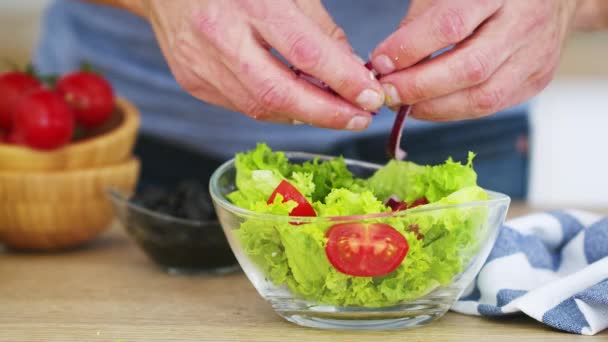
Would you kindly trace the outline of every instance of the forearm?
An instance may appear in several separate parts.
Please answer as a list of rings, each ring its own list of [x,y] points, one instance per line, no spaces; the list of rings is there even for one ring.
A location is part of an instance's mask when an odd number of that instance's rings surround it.
[[[579,3],[578,9],[575,18],[575,28],[579,30],[586,31],[608,29],[608,0],[577,0]]]
[[[106,5],[123,9],[140,16],[144,16],[144,11],[143,0],[83,0],[89,2]]]

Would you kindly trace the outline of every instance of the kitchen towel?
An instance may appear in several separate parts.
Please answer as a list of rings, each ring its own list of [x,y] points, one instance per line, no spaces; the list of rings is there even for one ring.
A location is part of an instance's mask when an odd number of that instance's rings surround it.
[[[492,251],[477,277],[453,307],[453,311],[466,314],[496,317],[523,313],[556,329],[578,334],[595,335],[608,327],[608,218],[587,212],[572,210],[534,214],[507,221],[501,230]]]

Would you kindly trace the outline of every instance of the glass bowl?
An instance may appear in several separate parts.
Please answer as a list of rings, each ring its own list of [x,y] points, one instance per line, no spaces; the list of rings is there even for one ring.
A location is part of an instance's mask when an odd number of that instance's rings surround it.
[[[210,192],[218,217],[233,251],[246,275],[262,297],[267,300],[278,314],[291,322],[304,326],[326,329],[361,330],[381,330],[407,328],[426,324],[444,315],[473,280],[488,256],[507,213],[510,197],[488,190],[489,200],[455,205],[433,205],[414,208],[409,210],[368,215],[336,217],[295,217],[256,213],[233,205],[226,196],[236,189],[235,180],[236,172],[233,158],[220,166],[210,178]],[[405,232],[410,248],[406,257],[394,272],[379,277],[356,277],[342,274],[331,265],[325,253],[325,232],[334,225],[347,222],[384,223]],[[381,165],[345,159],[349,169],[358,177],[366,178],[372,175]],[[294,152],[285,153],[291,163],[299,163],[316,158],[327,159],[334,157]]]
[[[239,269],[238,264],[233,254],[220,225],[217,220],[202,221],[183,219],[150,210],[132,201],[117,189],[109,189],[108,194],[119,221],[131,237],[151,260],[171,274],[213,273],[218,274],[230,273]]]

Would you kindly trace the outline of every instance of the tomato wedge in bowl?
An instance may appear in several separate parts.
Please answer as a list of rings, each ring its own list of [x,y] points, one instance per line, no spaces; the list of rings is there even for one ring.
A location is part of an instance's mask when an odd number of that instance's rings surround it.
[[[476,188],[468,190],[485,192],[482,201],[458,202],[463,193],[457,191],[441,200],[429,197],[406,210],[392,210],[381,201],[374,201],[364,189],[367,180],[383,166],[359,161],[344,159],[345,168],[358,178],[341,180],[335,174],[344,175],[346,170],[333,164],[325,167],[319,165],[316,186],[305,187],[305,171],[318,162],[337,160],[336,157],[293,152],[286,152],[290,164],[305,166],[293,167],[291,172],[297,174],[290,183],[314,210],[316,216],[293,216],[292,207],[283,208],[275,202],[267,204],[271,192],[280,187],[282,197],[294,195],[277,181],[266,187],[261,184],[254,184],[259,191],[239,195],[259,198],[250,208],[236,205],[234,201],[238,175],[237,158],[229,160],[216,170],[210,181],[210,191],[218,217],[233,251],[246,275],[261,296],[284,318],[299,325],[324,329],[367,330],[401,329],[426,324],[444,315],[475,277],[488,256],[507,211],[511,199],[502,194]],[[343,208],[365,208],[378,208],[377,212],[359,215],[345,214]],[[399,197],[411,204],[423,196],[418,194]],[[255,162],[247,165],[266,165],[267,161],[256,157]],[[323,191],[324,204],[319,202],[319,194]],[[292,198],[298,207],[305,202]],[[353,192],[337,189],[350,186]],[[394,189],[386,189],[388,198]],[[293,225],[294,220],[303,224]]]
[[[351,276],[366,277],[382,276],[393,272],[401,263],[407,254],[409,246],[405,237],[389,225],[381,223],[374,223],[368,224],[355,222],[337,224],[331,227],[326,234],[328,238],[325,250],[329,261],[338,271]]]
[[[279,193],[283,198],[283,202],[291,200],[296,202],[297,206],[292,209],[289,214],[291,216],[317,216],[312,206],[304,196],[291,184],[283,179],[279,184],[272,193],[269,198],[267,202],[269,204],[273,203],[276,197]]]

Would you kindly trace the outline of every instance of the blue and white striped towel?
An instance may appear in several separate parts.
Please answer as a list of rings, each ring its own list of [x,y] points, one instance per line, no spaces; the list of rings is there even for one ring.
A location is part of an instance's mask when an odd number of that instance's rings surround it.
[[[608,218],[581,211],[557,211],[526,216],[506,222],[486,263],[475,280],[452,309],[461,313],[486,316],[500,316],[523,312],[527,315],[554,328],[573,333],[594,335],[608,327]]]

